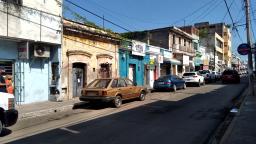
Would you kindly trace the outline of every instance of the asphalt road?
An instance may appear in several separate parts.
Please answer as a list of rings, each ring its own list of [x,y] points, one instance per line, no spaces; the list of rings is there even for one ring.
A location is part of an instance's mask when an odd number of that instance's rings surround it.
[[[227,84],[223,85],[219,83],[206,85],[201,87],[190,87],[185,90],[179,90],[175,93],[171,92],[157,92],[149,94],[145,102],[134,101],[130,101],[126,103],[118,110],[111,108],[103,108],[109,115],[102,116],[67,126],[63,126],[41,133],[34,133],[34,135],[10,142],[13,144],[67,144],[74,143],[95,144],[157,144],[202,144],[207,142],[219,124],[224,118],[229,106],[232,105],[232,100],[240,94],[246,86],[245,80],[242,80],[240,84]],[[37,127],[43,128],[47,127],[47,123]],[[88,115],[82,113],[79,117],[81,120],[81,115],[85,117]],[[74,120],[79,115],[72,115]],[[100,108],[92,112],[102,111]],[[24,134],[29,130],[24,130]],[[65,119],[60,120],[65,122]],[[54,123],[57,125],[58,121]]]

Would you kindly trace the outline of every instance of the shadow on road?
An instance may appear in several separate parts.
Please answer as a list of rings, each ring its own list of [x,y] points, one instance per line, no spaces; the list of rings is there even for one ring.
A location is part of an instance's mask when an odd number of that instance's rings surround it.
[[[28,143],[59,143],[63,144],[74,143],[80,143],[97,144],[101,143],[112,144],[124,144],[139,143],[156,144],[154,143],[168,144],[172,143],[177,144],[201,144],[207,142],[215,130],[218,125],[222,122],[232,103],[232,100],[240,94],[246,86],[246,84],[241,85],[225,85],[225,86],[205,94],[195,94],[179,101],[173,101],[161,100],[117,113],[74,125],[65,127],[65,130],[59,128],[43,133],[12,142],[12,144]],[[76,108],[95,109],[99,109],[109,107],[102,105],[95,105],[89,106],[89,103],[79,103],[73,106]]]

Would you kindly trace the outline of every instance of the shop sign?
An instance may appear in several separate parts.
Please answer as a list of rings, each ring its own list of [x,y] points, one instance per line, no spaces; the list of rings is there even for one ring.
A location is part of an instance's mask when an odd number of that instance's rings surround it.
[[[141,42],[135,41],[133,41],[132,50],[132,54],[135,55],[141,56],[145,56],[146,44]]]
[[[163,52],[165,58],[170,58],[168,59],[172,58],[171,53],[172,52],[166,51]]]
[[[155,60],[154,59],[150,59],[149,62],[150,65],[155,65]]]
[[[201,63],[202,65],[202,60],[201,59],[196,57],[194,61],[195,66],[200,66]]]
[[[21,42],[19,43],[18,44],[18,49],[17,47],[18,53],[18,59],[29,59],[29,43],[27,42]]]
[[[187,65],[188,67],[189,63],[189,56],[185,55],[183,55],[183,65]]]
[[[160,54],[160,48],[153,46],[149,46],[148,52],[150,53],[159,54]]]
[[[158,62],[159,63],[163,63],[163,56],[162,55],[158,55],[158,60],[157,58]]]

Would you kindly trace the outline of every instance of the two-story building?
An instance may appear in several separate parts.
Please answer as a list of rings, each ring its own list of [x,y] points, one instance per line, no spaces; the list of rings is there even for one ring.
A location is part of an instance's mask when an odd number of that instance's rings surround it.
[[[165,75],[170,74],[180,75],[188,71],[193,71],[195,67],[193,59],[195,55],[195,52],[193,44],[193,39],[192,35],[189,34],[176,27],[165,27],[167,28],[162,28],[145,31],[139,32],[135,32],[124,34],[122,35],[130,39],[134,39],[146,42],[151,45],[158,46],[168,50],[172,52],[169,59],[164,59],[164,63],[162,64],[161,65],[161,74],[162,76],[165,72]]]
[[[62,0],[44,1],[22,0],[0,0],[0,66],[5,67],[5,75],[12,79],[15,97],[18,104],[23,104],[42,101],[46,101],[56,97],[54,96],[59,93],[60,83],[60,54],[61,40],[62,26],[61,22],[62,16]]]
[[[118,35],[90,25],[72,21],[70,20],[63,20],[63,33],[62,56],[62,74],[61,72],[62,91],[61,95],[64,100],[71,99],[80,96],[82,88],[87,85],[92,81],[97,78],[104,78],[119,77],[119,57],[118,53],[120,38],[119,40]]]

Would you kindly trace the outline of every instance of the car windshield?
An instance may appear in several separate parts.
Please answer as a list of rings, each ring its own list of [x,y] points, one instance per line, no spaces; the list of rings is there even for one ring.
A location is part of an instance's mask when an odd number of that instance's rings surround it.
[[[223,75],[232,75],[233,73],[233,71],[229,70],[227,71],[225,71],[224,70]]]
[[[198,72],[201,74],[206,74],[210,72],[207,70],[203,70]]]
[[[172,76],[170,75],[166,75],[168,76],[162,76],[159,78],[158,79],[158,80],[162,80],[171,79]]]
[[[95,80],[88,85],[87,88],[107,88],[111,80],[112,79],[97,79]]]
[[[184,73],[183,76],[194,76],[196,74],[194,73]]]

